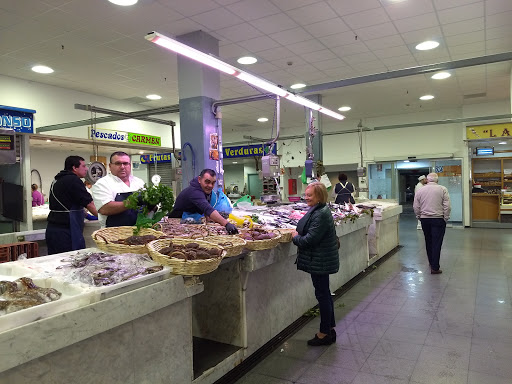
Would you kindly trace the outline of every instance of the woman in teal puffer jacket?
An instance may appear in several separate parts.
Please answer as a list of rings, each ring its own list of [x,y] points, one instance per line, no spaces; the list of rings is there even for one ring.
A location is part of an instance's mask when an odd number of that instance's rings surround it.
[[[318,300],[321,320],[320,325],[320,331],[307,344],[314,346],[329,345],[336,341],[334,307],[329,285],[329,275],[338,272],[339,268],[338,241],[332,216],[329,208],[326,204],[328,197],[326,188],[323,183],[315,182],[307,186],[305,193],[305,200],[310,208],[307,214],[298,222],[297,229],[293,237],[293,243],[298,247],[297,268],[310,274],[315,290],[315,295]]]

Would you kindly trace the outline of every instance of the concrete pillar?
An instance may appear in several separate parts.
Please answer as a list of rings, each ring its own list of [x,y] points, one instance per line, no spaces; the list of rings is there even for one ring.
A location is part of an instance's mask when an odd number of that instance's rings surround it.
[[[217,173],[218,187],[223,188],[222,145],[222,137],[221,120],[215,118],[211,108],[212,104],[220,98],[220,73],[216,70],[178,54],[178,79],[180,114],[180,126],[182,154],[187,161],[182,161],[183,173],[183,188],[187,187],[191,179],[197,177],[201,170],[205,168],[214,169]],[[200,51],[218,56],[219,51],[218,40],[202,31],[198,31],[179,36],[178,40]],[[192,163],[193,151],[195,159],[195,167]]]

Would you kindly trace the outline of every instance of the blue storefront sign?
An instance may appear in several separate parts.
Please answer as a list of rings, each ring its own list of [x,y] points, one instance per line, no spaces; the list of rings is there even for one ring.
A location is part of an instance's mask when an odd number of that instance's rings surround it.
[[[166,153],[162,154],[155,154],[141,155],[140,158],[140,163],[143,164],[152,164],[156,161],[158,163],[168,163],[172,162],[172,153]]]
[[[13,129],[17,132],[24,133],[34,133],[33,124],[33,115],[37,111],[1,105],[0,106],[0,127],[3,128]]]
[[[269,147],[262,144],[257,145],[248,145],[228,147],[223,148],[223,159],[229,158],[250,157],[257,156],[261,157],[269,153]],[[277,149],[274,144],[272,152],[273,154],[277,154]]]

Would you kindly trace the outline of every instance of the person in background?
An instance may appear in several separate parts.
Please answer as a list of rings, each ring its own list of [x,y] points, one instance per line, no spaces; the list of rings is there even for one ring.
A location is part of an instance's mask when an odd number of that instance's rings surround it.
[[[354,198],[352,194],[354,193],[355,189],[352,183],[347,181],[347,177],[345,173],[340,173],[338,177],[339,181],[335,186],[332,193],[335,198],[335,203],[338,204],[350,203],[355,204]]]
[[[315,295],[319,303],[320,317],[320,330],[314,337],[308,341],[308,345],[314,346],[329,345],[336,341],[334,306],[329,286],[329,275],[339,271],[338,240],[331,212],[327,204],[328,195],[325,185],[319,182],[315,182],[308,185],[305,191],[305,199],[310,209],[299,221],[296,230],[293,234],[293,242],[298,248],[298,254],[296,263],[298,269],[310,274],[315,291]]]
[[[131,226],[135,225],[137,217],[137,212],[125,207],[124,200],[134,192],[144,187],[144,181],[131,173],[131,161],[130,157],[127,153],[120,151],[116,151],[110,157],[110,163],[109,165],[110,173],[97,180],[92,187],[92,194],[99,213],[99,220],[102,227],[127,226]]]
[[[425,175],[422,175],[418,177],[418,182],[415,187],[414,194],[416,194],[420,188],[421,188],[427,184],[427,179]],[[420,220],[418,220],[417,225],[417,230],[421,230],[422,229]]]
[[[435,172],[427,175],[428,184],[418,190],[415,196],[413,207],[417,218],[421,220],[421,225],[424,233],[426,250],[431,270],[431,274],[438,274],[442,273],[440,266],[440,255],[446,227],[446,222],[450,219],[451,207],[449,194],[447,188],[438,184],[438,176]]]
[[[85,248],[85,240],[83,236],[84,218],[84,207],[94,215],[98,214],[91,195],[87,192],[85,187],[81,180],[87,173],[87,169],[84,159],[79,156],[70,156],[65,159],[64,169],[57,174],[50,188],[49,199],[49,204],[50,212],[48,216],[48,223],[46,231],[46,241],[49,255],[59,253],[81,249]]]
[[[94,221],[98,220],[98,217],[96,216],[91,215],[86,209],[84,212],[85,216],[85,218],[90,221]],[[92,184],[90,181],[86,180],[84,180],[84,186],[85,186],[88,193],[92,195],[92,190],[91,192]]]
[[[38,190],[38,186],[37,184],[33,184],[31,185],[32,193],[32,207],[39,206],[44,204],[44,197],[40,191]]]
[[[198,177],[191,180],[189,187],[185,188],[177,197],[173,209],[169,215],[172,218],[181,218],[184,212],[193,213],[198,213],[203,215],[225,227],[229,234],[234,234],[238,233],[236,226],[220,215],[210,204],[213,188],[216,182],[216,171],[209,169],[203,169]]]

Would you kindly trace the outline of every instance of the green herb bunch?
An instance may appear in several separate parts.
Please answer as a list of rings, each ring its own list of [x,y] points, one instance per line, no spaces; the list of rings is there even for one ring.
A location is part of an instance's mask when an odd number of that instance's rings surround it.
[[[124,202],[125,207],[138,211],[136,224],[136,228],[134,231],[134,236],[139,233],[141,228],[150,228],[159,221],[172,210],[174,203],[174,196],[171,188],[163,184],[148,186],[145,184],[143,188],[135,192],[127,198]],[[149,212],[155,212],[153,217],[148,217]]]

